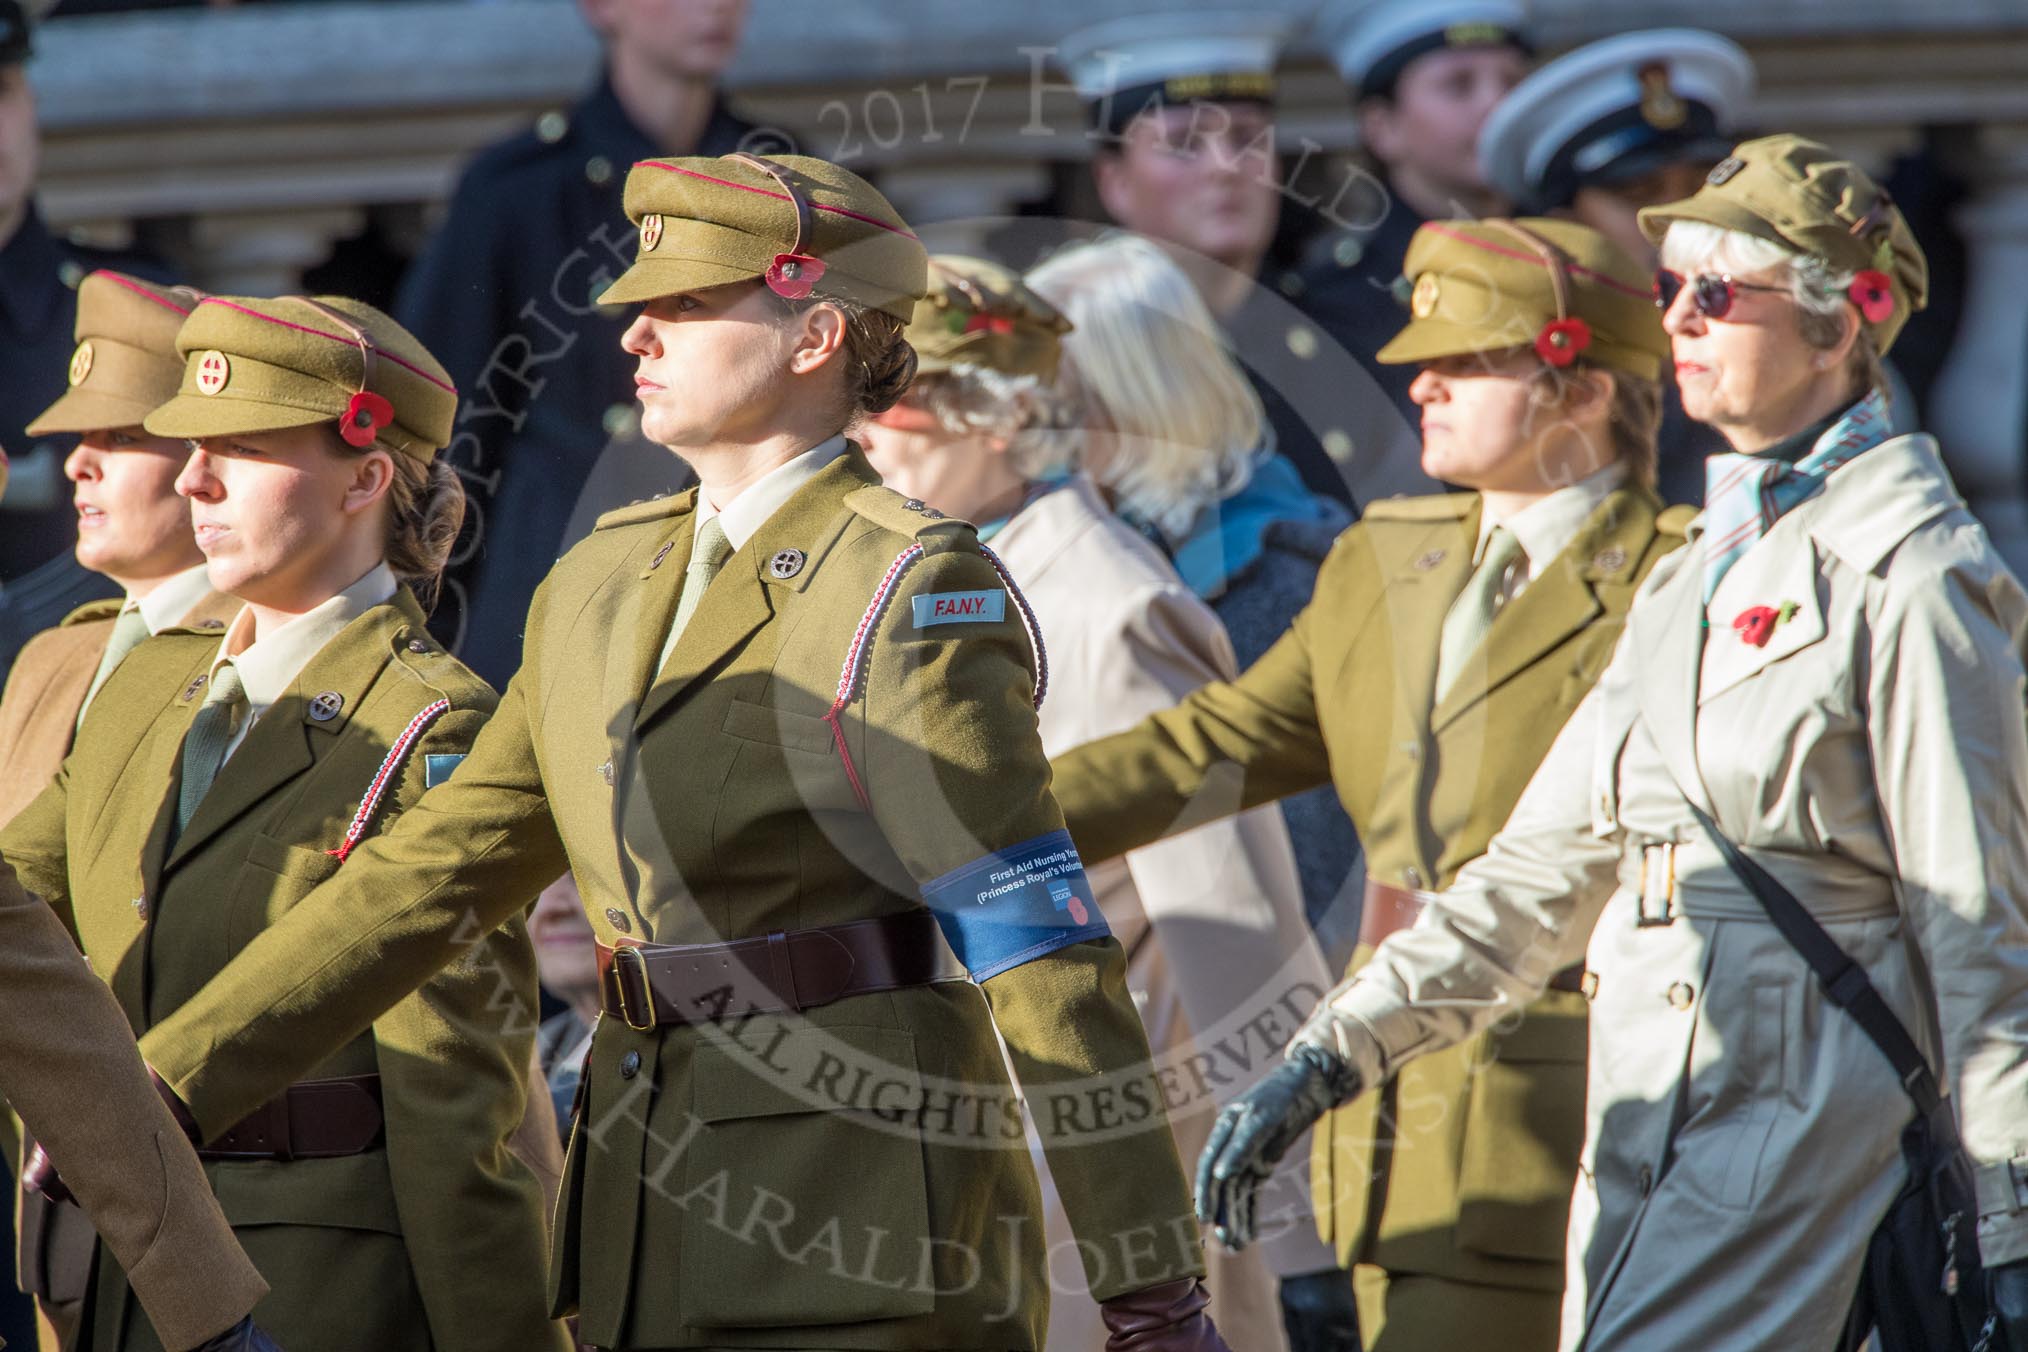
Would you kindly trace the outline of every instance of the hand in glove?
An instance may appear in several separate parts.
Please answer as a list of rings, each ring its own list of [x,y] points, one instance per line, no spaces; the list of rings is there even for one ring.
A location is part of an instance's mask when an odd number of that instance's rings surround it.
[[[1325,1271],[1284,1278],[1279,1287],[1282,1318],[1291,1352],[1355,1352],[1361,1345],[1356,1303],[1350,1273],[1333,1267]]]
[[[1321,1047],[1302,1042],[1290,1050],[1282,1064],[1222,1110],[1200,1159],[1196,1183],[1199,1219],[1214,1224],[1217,1239],[1236,1251],[1255,1238],[1255,1193],[1293,1143],[1329,1109],[1354,1096],[1360,1087],[1356,1073]]]
[[[250,1315],[230,1329],[199,1345],[193,1352],[281,1352],[281,1348],[257,1326]]]
[[[2005,1346],[2013,1352],[2028,1352],[2028,1260],[2019,1260],[1989,1269],[1987,1274],[1994,1318],[2004,1334]]]
[[[1108,1331],[1105,1352],[1231,1352],[1205,1311],[1209,1297],[1200,1279],[1182,1278],[1100,1301],[1100,1315]]]

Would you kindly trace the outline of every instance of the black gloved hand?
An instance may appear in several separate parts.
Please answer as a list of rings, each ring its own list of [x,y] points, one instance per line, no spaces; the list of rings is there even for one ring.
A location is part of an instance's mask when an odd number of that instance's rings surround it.
[[[1258,1188],[1293,1143],[1329,1109],[1352,1097],[1360,1088],[1357,1074],[1320,1046],[1303,1042],[1291,1050],[1282,1064],[1222,1110],[1200,1158],[1196,1183],[1199,1219],[1214,1224],[1217,1238],[1231,1249],[1239,1250],[1255,1238],[1255,1204]]]
[[[281,1348],[257,1326],[250,1315],[231,1328],[198,1346],[192,1352],[282,1352]]]
[[[2013,1352],[2028,1352],[2028,1260],[2019,1260],[1988,1269],[1987,1273],[1994,1317],[2004,1337],[2006,1347]]]
[[[1351,1275],[1342,1269],[1332,1269],[1282,1279],[1279,1287],[1281,1310],[1290,1352],[1357,1352],[1362,1345]]]

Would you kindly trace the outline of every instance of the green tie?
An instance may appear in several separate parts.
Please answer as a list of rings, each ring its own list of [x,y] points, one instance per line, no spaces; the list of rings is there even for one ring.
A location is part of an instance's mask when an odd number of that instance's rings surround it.
[[[205,702],[192,721],[183,746],[181,784],[178,802],[177,831],[180,836],[214,781],[224,761],[226,750],[247,707],[241,680],[231,662],[225,662],[214,672]]]
[[[80,726],[91,703],[100,689],[124,657],[149,636],[150,632],[145,618],[137,605],[128,607],[119,614],[104,652],[79,711],[77,721]]]
[[[698,529],[675,616],[657,665],[657,670],[666,665],[679,639],[699,606],[708,587],[732,552],[733,548],[719,518],[714,516]]]
[[[1505,599],[1505,585],[1514,562],[1523,554],[1518,539],[1503,526],[1495,526],[1489,537],[1482,560],[1447,613],[1442,630],[1436,690],[1437,699],[1444,697],[1484,638]]]

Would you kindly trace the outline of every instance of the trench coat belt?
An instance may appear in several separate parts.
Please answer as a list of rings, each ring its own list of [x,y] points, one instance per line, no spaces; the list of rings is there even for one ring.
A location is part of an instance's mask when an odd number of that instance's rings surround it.
[[[851,996],[967,978],[965,969],[944,942],[934,916],[927,910],[711,944],[660,945],[625,942],[614,948],[599,943],[597,951],[603,1009],[638,1031],[664,1026],[709,1023],[760,1013],[799,1012]]]
[[[1681,842],[1654,842],[1622,856],[1619,872],[1621,889],[1636,899],[1636,926],[1646,928],[1670,925],[1677,917],[1744,920],[1771,924],[1763,906],[1733,875],[1720,853],[1708,841],[1694,838]],[[1894,916],[1899,910],[1893,879],[1846,857],[1821,852],[1808,854],[1751,848],[1751,857],[1799,897],[1819,922],[1830,923]]]
[[[1384,939],[1395,932],[1413,927],[1437,893],[1394,887],[1370,878],[1366,880],[1358,940],[1359,946],[1376,949]],[[1584,968],[1578,963],[1555,973],[1548,982],[1548,989],[1573,993],[1583,993]]]
[[[369,1074],[298,1082],[196,1152],[206,1160],[291,1160],[330,1158],[359,1155],[380,1142],[383,1125],[380,1075]]]

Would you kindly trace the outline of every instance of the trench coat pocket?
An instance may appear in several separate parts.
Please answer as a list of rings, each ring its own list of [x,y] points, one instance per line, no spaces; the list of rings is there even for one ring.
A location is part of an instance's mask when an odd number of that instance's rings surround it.
[[[288,844],[265,835],[255,836],[235,884],[228,909],[227,935],[231,950],[236,951],[274,922],[324,880],[334,876],[342,861],[318,848]]]
[[[1562,1264],[1570,1199],[1586,1128],[1587,1003],[1581,995],[1553,991],[1532,1005],[1514,1029],[1488,1037],[1486,1059],[1476,1066],[1468,1094],[1459,1168],[1458,1242],[1460,1247],[1493,1257]]]
[[[920,1279],[930,1232],[925,1152],[913,1110],[923,1100],[912,1035],[904,1030],[858,1027],[809,1027],[791,1041],[807,1043],[786,1058],[798,1071],[785,1075],[739,1051],[697,1045],[693,1062],[693,1113],[700,1124],[689,1153],[679,1276],[688,1321],[700,1327],[743,1328],[844,1324],[925,1314],[934,1310],[935,1284]]]
[[[1752,1210],[1765,1188],[1772,1142],[1789,1094],[1789,1068],[1795,1055],[1790,1039],[1800,1015],[1790,983],[1755,979],[1739,990],[1726,992],[1722,1006],[1705,1003],[1697,1036],[1704,1037],[1712,1021],[1722,1050],[1713,1093],[1701,1103],[1695,1103],[1675,1142],[1677,1160],[1673,1168],[1692,1189],[1720,1207],[1737,1211]]]

